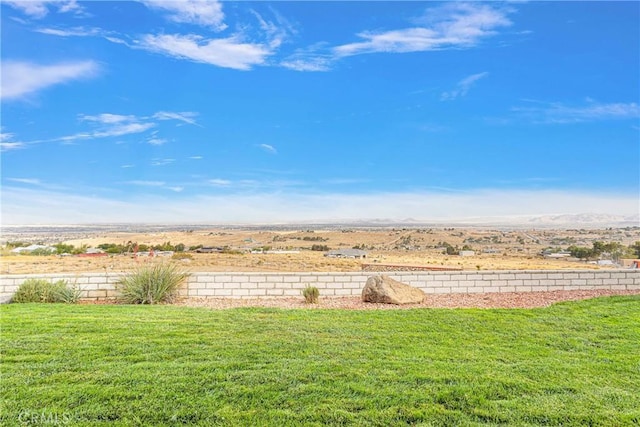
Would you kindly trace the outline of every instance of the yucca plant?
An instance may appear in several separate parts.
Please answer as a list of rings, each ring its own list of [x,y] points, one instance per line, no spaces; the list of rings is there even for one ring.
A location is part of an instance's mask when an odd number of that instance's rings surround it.
[[[165,302],[171,302],[175,298],[178,288],[189,275],[189,273],[179,270],[175,264],[167,263],[163,263],[150,266],[145,266],[140,268],[134,272],[123,277],[117,283],[117,288],[121,295],[123,302],[130,304],[153,304]]]
[[[76,303],[79,299],[81,295],[81,290],[74,286],[70,287],[63,281],[58,281],[63,284],[62,286],[58,285],[53,288],[52,291],[54,302],[67,303]]]
[[[319,296],[319,292],[318,288],[312,286],[308,286],[303,289],[302,293],[305,299],[306,303],[310,303],[314,304],[318,302]]]
[[[62,280],[52,283],[44,279],[26,279],[19,287],[12,299],[13,302],[18,303],[73,303],[77,302],[80,296],[80,290],[68,287],[67,281]]]

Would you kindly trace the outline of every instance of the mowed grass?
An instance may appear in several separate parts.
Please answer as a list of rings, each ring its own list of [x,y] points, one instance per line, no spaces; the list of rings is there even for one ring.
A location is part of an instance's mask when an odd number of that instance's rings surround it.
[[[2,331],[2,425],[49,424],[53,421],[66,425],[253,425],[257,426],[340,425],[505,425],[620,426],[640,424],[640,296],[606,298],[559,304],[542,310],[444,310],[428,309],[369,311],[241,309],[217,311],[169,306],[98,306],[13,304],[0,307]]]

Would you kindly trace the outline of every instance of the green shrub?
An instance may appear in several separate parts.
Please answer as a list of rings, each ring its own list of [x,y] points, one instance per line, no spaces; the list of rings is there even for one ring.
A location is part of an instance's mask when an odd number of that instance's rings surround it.
[[[117,287],[121,295],[122,300],[126,303],[133,304],[154,304],[164,302],[171,302],[174,298],[180,285],[190,274],[179,270],[176,264],[164,263],[150,266],[145,266],[140,268],[134,272],[125,276],[117,282]]]
[[[56,254],[55,249],[43,248],[39,248],[27,253],[29,254],[27,255],[36,256],[46,256]]]
[[[28,279],[20,285],[12,299],[14,303],[76,303],[80,296],[80,291],[73,287],[69,287],[66,281],[62,280],[52,283],[42,279]]]
[[[240,250],[234,249],[228,246],[224,246],[221,252],[223,254],[238,255],[242,255],[246,254],[244,252]]]
[[[319,291],[318,288],[312,286],[308,286],[303,289],[302,293],[305,299],[306,303],[310,303],[314,304],[318,302],[319,295]]]

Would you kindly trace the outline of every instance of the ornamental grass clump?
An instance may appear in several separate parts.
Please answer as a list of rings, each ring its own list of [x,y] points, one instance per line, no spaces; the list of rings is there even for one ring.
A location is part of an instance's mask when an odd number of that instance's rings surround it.
[[[179,270],[175,264],[167,263],[163,263],[150,266],[145,266],[140,268],[134,272],[125,276],[117,282],[117,287],[121,295],[123,302],[130,304],[154,304],[168,302],[172,302],[176,295],[179,287],[182,283],[189,275],[189,273]]]
[[[311,286],[307,286],[307,287],[303,289],[302,293],[305,299],[306,303],[314,304],[318,302],[319,296],[319,292],[318,288]]]
[[[20,285],[13,297],[12,301],[16,303],[76,303],[80,296],[80,291],[74,287],[69,287],[66,281],[62,280],[52,283],[44,279],[28,279]]]

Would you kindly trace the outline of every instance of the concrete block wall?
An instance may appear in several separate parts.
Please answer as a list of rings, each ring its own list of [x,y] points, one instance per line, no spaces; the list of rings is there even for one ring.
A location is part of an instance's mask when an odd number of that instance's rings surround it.
[[[453,272],[429,271],[388,272],[389,277],[419,288],[428,293],[440,294],[455,293],[534,292],[564,290],[592,290],[596,289],[619,290],[640,290],[640,270],[636,269],[616,270],[548,270],[460,271]],[[305,272],[291,273],[217,273],[192,273],[180,291],[180,296],[206,298],[263,298],[298,297],[306,286],[316,286],[323,297],[359,296],[367,278],[378,273],[366,272],[348,272],[326,273]],[[0,276],[0,302],[8,302],[21,283],[30,278],[42,278],[50,281],[65,280],[82,291],[82,299],[112,299],[117,297],[116,283],[120,274],[86,273],[82,274],[15,275]]]

